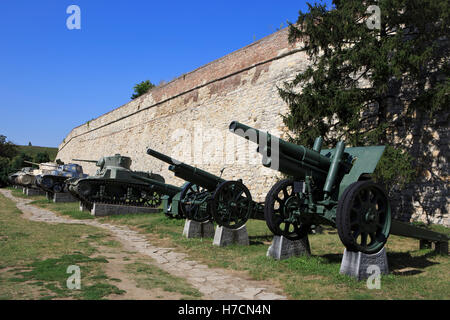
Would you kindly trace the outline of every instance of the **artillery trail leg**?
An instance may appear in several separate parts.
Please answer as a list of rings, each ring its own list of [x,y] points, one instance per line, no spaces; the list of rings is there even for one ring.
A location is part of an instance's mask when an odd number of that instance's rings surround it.
[[[442,255],[448,255],[448,241],[437,241],[439,242],[435,242],[435,252]]]
[[[309,240],[308,235],[301,239],[293,241],[288,239],[283,236],[279,236],[275,235],[271,245],[268,249],[266,256],[271,257],[277,260],[282,260],[287,259],[291,257],[301,256],[305,255],[310,256],[311,252]]]
[[[384,247],[377,253],[373,254],[367,254],[360,252],[349,251],[345,249],[341,264],[340,273],[356,278],[358,280],[363,280],[368,278],[376,272],[379,271],[379,274],[389,274],[387,255]]]
[[[245,245],[249,245],[249,239],[247,230],[245,225],[240,228],[235,230],[219,226],[216,229],[214,237],[213,245],[224,247],[233,244]]]
[[[183,234],[186,238],[212,238],[214,235],[214,225],[211,221],[203,222],[203,223],[187,219],[186,218]]]

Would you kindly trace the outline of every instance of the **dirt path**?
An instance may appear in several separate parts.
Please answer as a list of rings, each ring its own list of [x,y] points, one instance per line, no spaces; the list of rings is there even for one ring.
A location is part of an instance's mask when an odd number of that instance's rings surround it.
[[[119,226],[103,223],[93,220],[76,220],[63,217],[57,215],[53,212],[29,204],[32,200],[14,197],[9,190],[0,189],[0,191],[3,195],[16,202],[17,208],[23,212],[25,218],[36,221],[51,223],[84,224],[108,230],[117,240],[121,242],[126,250],[135,251],[142,255],[149,257],[155,260],[155,265],[161,269],[177,277],[184,278],[195,288],[199,290],[203,295],[203,299],[211,299],[218,300],[222,299],[239,300],[245,299],[252,300],[268,300],[287,299],[284,296],[274,293],[274,289],[268,288],[268,284],[259,281],[249,280],[230,275],[227,270],[215,268],[210,268],[195,261],[188,259],[186,254],[173,251],[171,248],[163,248],[154,246],[142,235],[124,226]],[[139,296],[140,292],[136,292],[136,296]],[[109,271],[113,273],[114,269]]]

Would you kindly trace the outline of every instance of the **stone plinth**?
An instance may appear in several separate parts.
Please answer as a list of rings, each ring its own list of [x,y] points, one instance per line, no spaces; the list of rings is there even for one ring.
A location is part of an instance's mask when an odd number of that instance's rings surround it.
[[[77,202],[78,200],[69,193],[54,193],[52,199],[53,202],[56,203]]]
[[[159,213],[161,210],[157,208],[139,207],[131,206],[117,205],[98,203],[94,203],[91,211],[91,215],[98,217],[115,215],[136,214]]]
[[[186,218],[185,227],[184,225],[183,235],[187,238],[212,238],[214,235],[214,225],[211,221],[203,222],[203,223],[187,219]]]
[[[366,279],[373,274],[375,267],[379,270],[380,274],[389,274],[387,255],[384,247],[378,253],[370,254],[366,254],[361,252],[357,252],[349,251],[345,249],[341,264],[340,273],[356,278],[358,280],[362,280]]]
[[[45,192],[41,190],[37,189],[29,188],[24,188],[22,192],[28,196],[34,196],[45,195]]]
[[[269,247],[266,255],[273,258],[277,260],[282,260],[287,259],[291,257],[307,255],[311,255],[310,245],[308,235],[299,240],[290,240],[282,236],[275,235],[272,242],[271,246]]]
[[[229,229],[221,226],[217,226],[214,237],[213,245],[220,246],[227,246],[233,244],[245,245],[249,245],[249,239],[247,230],[245,225],[240,228],[235,230],[233,229]]]

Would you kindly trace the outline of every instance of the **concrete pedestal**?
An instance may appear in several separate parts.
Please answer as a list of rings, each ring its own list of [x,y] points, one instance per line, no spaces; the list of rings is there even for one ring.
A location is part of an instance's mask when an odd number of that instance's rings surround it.
[[[37,189],[29,188],[24,188],[22,192],[28,196],[32,196],[45,195],[45,192],[41,190]]]
[[[73,202],[77,202],[78,200],[69,193],[54,193],[51,201],[52,201],[55,203],[62,203]]]
[[[54,194],[50,192],[46,192],[46,197],[48,201],[53,201],[53,196]]]
[[[211,221],[203,222],[203,223],[187,219],[186,219],[183,231],[183,235],[187,238],[212,238],[214,235],[214,225]]]
[[[217,226],[214,237],[213,245],[220,246],[227,246],[233,244],[245,245],[249,245],[249,239],[247,230],[245,225],[240,228],[235,230],[233,229],[229,229],[221,226]]]
[[[389,274],[387,255],[384,247],[378,253],[372,254],[366,254],[361,252],[357,252],[349,251],[345,249],[341,264],[340,273],[345,274],[354,278],[358,280],[362,280],[367,279],[370,275],[371,277],[374,267],[379,269],[380,274]]]
[[[273,258],[277,260],[282,260],[287,259],[291,257],[307,255],[307,256],[311,255],[310,245],[308,235],[301,239],[293,241],[286,238],[282,236],[275,235],[272,242],[271,246],[269,247],[266,255]]]
[[[114,215],[133,214],[138,214],[157,213],[161,210],[157,208],[139,207],[131,206],[115,205],[98,203],[94,203],[93,207],[91,210],[91,215],[98,217]]]
[[[80,201],[79,206],[80,211],[91,212],[92,206],[90,204],[86,203]]]

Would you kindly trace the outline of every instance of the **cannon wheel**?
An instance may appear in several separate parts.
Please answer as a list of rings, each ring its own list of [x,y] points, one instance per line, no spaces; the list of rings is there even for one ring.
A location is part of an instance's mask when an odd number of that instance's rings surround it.
[[[226,181],[221,183],[214,193],[212,205],[212,215],[215,222],[224,227],[231,229],[237,229],[244,225],[248,220],[252,211],[252,200],[250,192],[246,186],[239,181]]]
[[[360,251],[364,253],[371,254],[380,251],[386,242],[390,233],[391,221],[391,210],[389,201],[382,187],[370,180],[354,182],[344,191],[338,204],[336,215],[336,222],[339,236],[342,242],[347,249],[353,251]]]
[[[205,222],[211,219],[210,208],[209,204],[207,204],[206,212],[201,209],[199,205],[194,205],[182,203],[180,207],[184,216],[190,220],[201,222]],[[198,186],[192,183],[188,183],[183,189],[181,193],[180,198],[182,201],[188,199],[192,200],[196,194],[201,194],[207,190],[202,187]]]
[[[298,240],[306,237],[311,226],[298,222],[289,222],[285,221],[291,216],[291,210],[299,210],[299,200],[298,195],[294,193],[294,180],[288,179],[286,180],[281,180],[274,185],[266,196],[264,208],[264,214],[267,226],[276,235],[283,236],[290,240]]]

